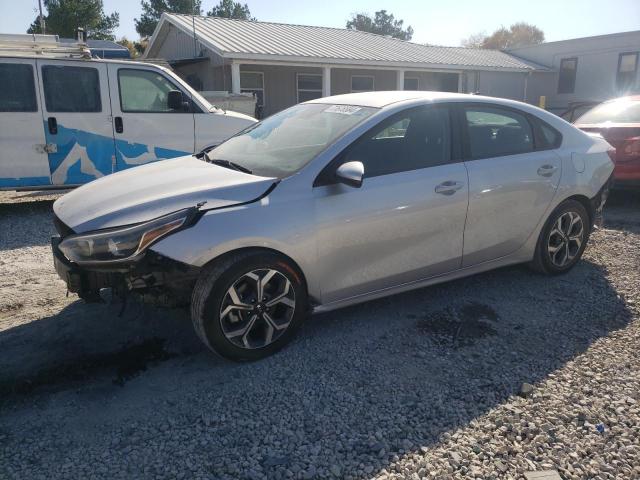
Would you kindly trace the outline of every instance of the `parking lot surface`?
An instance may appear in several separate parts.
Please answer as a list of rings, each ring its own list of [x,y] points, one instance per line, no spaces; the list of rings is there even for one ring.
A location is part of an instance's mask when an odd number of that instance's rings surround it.
[[[52,194],[0,194],[0,478],[258,478],[483,478],[518,479],[531,470],[557,470],[562,478],[640,479],[640,193],[616,192],[605,211],[605,227],[593,234],[582,262],[566,276],[544,277],[521,266],[511,267],[309,318],[294,343],[277,355],[252,364],[233,364],[211,355],[196,339],[186,309],[165,310],[133,302],[121,313],[120,303],[85,304],[67,292],[53,270],[50,252]]]

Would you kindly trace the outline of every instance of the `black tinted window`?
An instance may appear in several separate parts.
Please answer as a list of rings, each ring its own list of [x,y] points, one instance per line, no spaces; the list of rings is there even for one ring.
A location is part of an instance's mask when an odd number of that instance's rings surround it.
[[[97,69],[88,67],[62,66],[43,66],[42,69],[45,103],[48,112],[101,112],[101,107],[99,77]]]
[[[344,161],[361,161],[365,168],[365,177],[372,177],[440,165],[449,162],[451,148],[449,118],[448,110],[444,108],[429,107],[409,111],[393,117],[357,141],[347,153]]]
[[[512,154],[526,153],[533,150],[533,136],[530,124],[524,116],[515,112],[496,107],[468,107],[465,112],[468,128],[470,156],[474,159],[493,157]]]
[[[37,111],[37,105],[33,69],[31,65],[23,64],[0,63],[0,112],[32,112]]]

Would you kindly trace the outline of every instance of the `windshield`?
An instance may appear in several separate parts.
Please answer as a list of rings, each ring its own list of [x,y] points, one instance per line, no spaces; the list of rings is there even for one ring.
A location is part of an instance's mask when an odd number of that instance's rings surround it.
[[[608,122],[615,123],[640,123],[640,102],[628,100],[619,100],[601,104],[595,107],[580,117],[575,124],[599,124]]]
[[[375,112],[374,108],[344,105],[316,104],[299,104],[272,116],[252,126],[218,146],[207,154],[208,160],[231,162],[251,171],[255,175],[283,178],[298,171],[339,137]]]

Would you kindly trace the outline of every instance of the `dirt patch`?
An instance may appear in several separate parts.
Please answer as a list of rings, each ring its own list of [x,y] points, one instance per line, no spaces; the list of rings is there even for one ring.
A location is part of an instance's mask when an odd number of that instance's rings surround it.
[[[463,347],[473,345],[476,340],[484,337],[496,335],[497,332],[490,322],[497,322],[499,317],[493,308],[487,305],[478,303],[470,303],[458,308],[450,308],[426,314],[416,322],[416,327],[420,333],[430,335],[436,344],[443,346]]]
[[[113,374],[113,383],[121,386],[141,372],[146,371],[149,364],[167,360],[177,355],[165,349],[166,340],[155,337],[136,344],[127,345],[117,351],[104,354],[81,357],[49,369],[44,369],[31,376],[0,383],[0,396],[28,394],[41,387],[64,387],[73,382],[85,382],[101,375]]]

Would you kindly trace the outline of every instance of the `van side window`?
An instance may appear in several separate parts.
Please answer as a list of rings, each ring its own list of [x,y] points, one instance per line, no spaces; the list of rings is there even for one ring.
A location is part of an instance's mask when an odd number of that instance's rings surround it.
[[[183,111],[178,111],[170,109],[168,105],[168,92],[174,90],[179,90],[176,86],[159,73],[150,70],[134,69],[118,69],[118,77],[121,111],[126,112],[157,113],[183,113]]]
[[[89,67],[63,66],[46,65],[42,67],[42,77],[46,107],[48,112],[102,112],[99,76],[97,69]]]
[[[36,112],[38,109],[37,105],[33,69],[31,65],[25,64],[0,63],[0,112]]]
[[[477,159],[525,153],[533,151],[533,135],[531,126],[525,116],[511,110],[490,106],[475,106],[465,108],[465,114],[467,125],[469,141],[469,151],[471,159]]]

